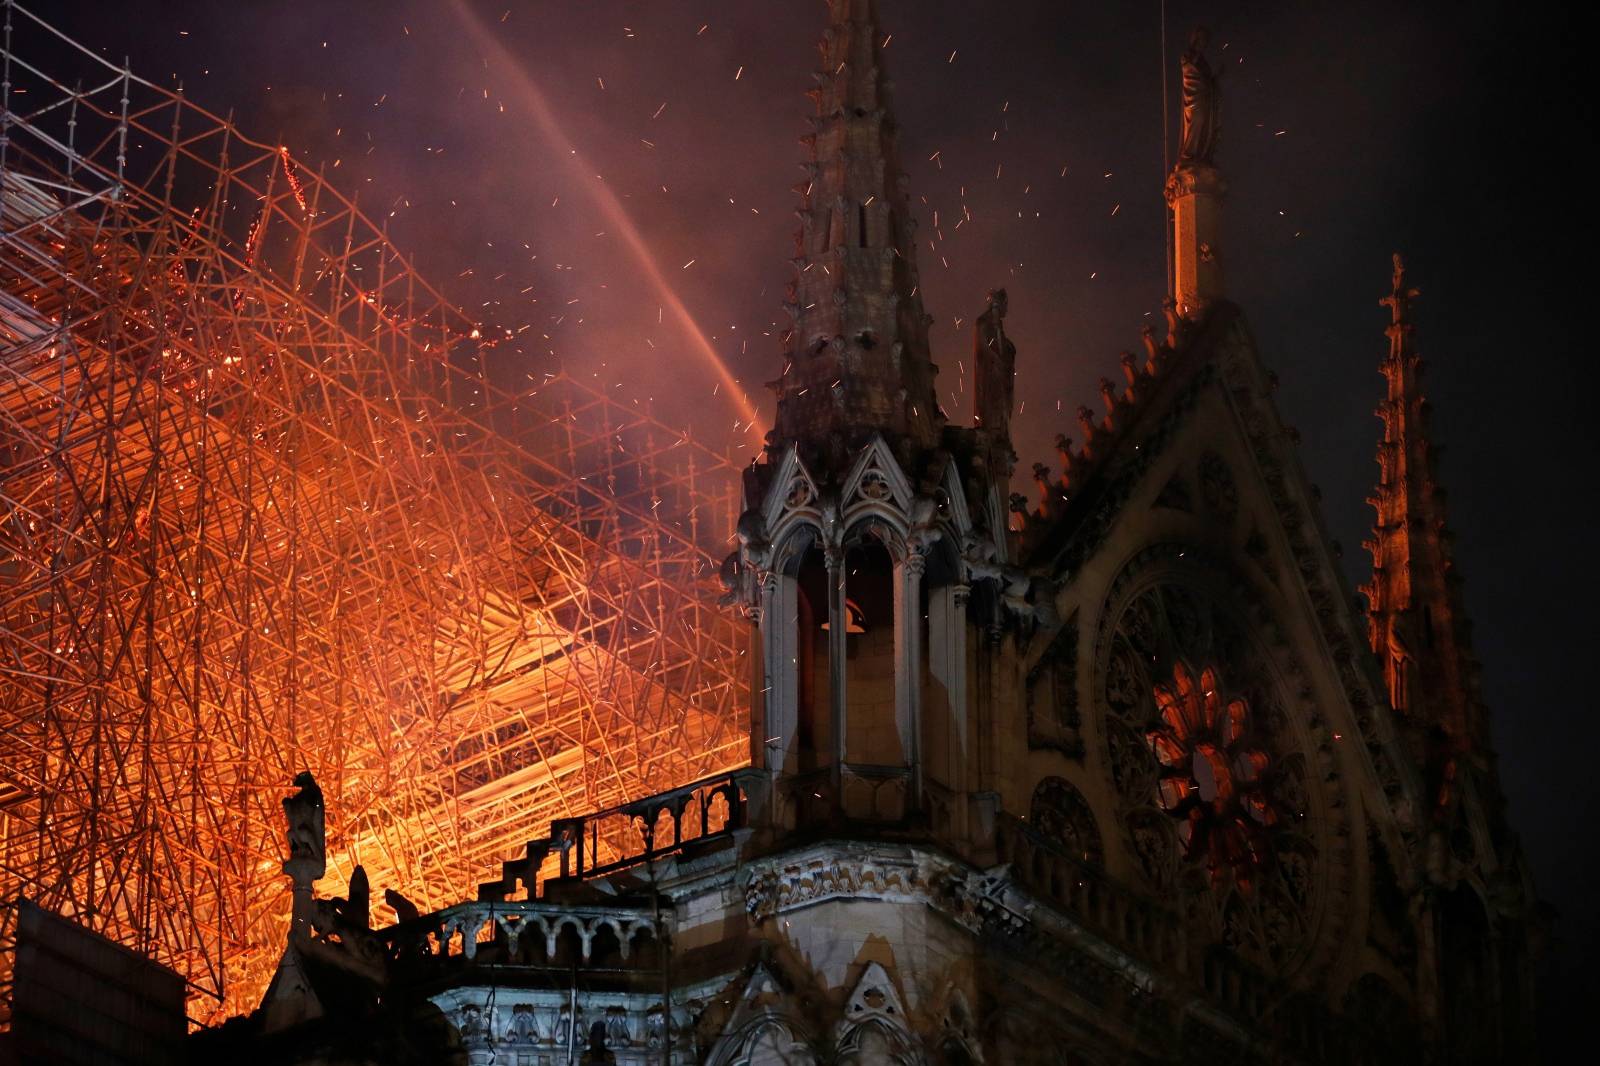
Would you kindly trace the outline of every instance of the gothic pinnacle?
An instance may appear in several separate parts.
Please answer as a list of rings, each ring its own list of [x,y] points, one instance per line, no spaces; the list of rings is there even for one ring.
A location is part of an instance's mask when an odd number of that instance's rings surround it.
[[[880,54],[883,35],[879,28],[876,0],[829,0],[829,23],[820,44],[821,62],[810,94],[817,108],[804,142],[810,148],[799,208],[801,231],[795,266],[794,328],[786,343],[795,367],[779,400],[776,441],[859,441],[874,433],[922,448],[936,442],[942,420],[936,398],[926,316],[920,301],[910,205],[895,145],[896,131]]]
[[[1364,587],[1369,601],[1369,637],[1384,671],[1395,709],[1430,727],[1439,726],[1461,746],[1481,741],[1482,718],[1465,639],[1465,616],[1450,557],[1442,491],[1435,479],[1436,452],[1426,436],[1426,407],[1418,382],[1422,361],[1415,349],[1411,308],[1420,291],[1408,284],[1404,258],[1394,253],[1390,292],[1378,302],[1391,311],[1386,333],[1390,348],[1380,367],[1387,388],[1376,412],[1383,426],[1377,454],[1380,470],[1376,493],[1368,498],[1376,511],[1372,537],[1364,543],[1373,556],[1372,580]]]

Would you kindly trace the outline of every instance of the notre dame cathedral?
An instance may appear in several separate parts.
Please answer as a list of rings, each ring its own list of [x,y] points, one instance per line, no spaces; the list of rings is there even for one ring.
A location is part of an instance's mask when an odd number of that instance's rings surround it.
[[[1397,255],[1389,295],[1371,582],[1348,588],[1241,308],[1224,298],[1215,84],[1198,32],[1183,57],[1183,134],[1168,184],[1174,268],[1164,330],[1152,330],[1059,445],[1060,467],[1034,466],[1024,495],[1010,438],[1015,356],[1000,290],[976,322],[973,424],[952,423],[936,402],[935,376],[873,0],[831,0],[818,77],[775,426],[747,477],[737,550],[723,566],[728,604],[750,622],[750,767],[609,811],[557,822],[472,900],[426,915],[394,899],[401,922],[373,931],[360,878],[343,901],[312,897],[324,869],[321,796],[308,774],[288,802],[295,919],[274,984],[255,1014],[188,1041],[203,1062],[707,1065],[1532,1062],[1531,940],[1535,896],[1504,806],[1428,440],[1407,274]],[[636,827],[644,846],[623,857],[599,845],[619,824]]]

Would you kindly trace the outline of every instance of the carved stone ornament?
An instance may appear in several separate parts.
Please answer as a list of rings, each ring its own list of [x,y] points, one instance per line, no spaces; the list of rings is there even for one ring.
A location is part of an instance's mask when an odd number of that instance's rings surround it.
[[[874,469],[864,473],[859,484],[858,493],[862,498],[875,501],[889,500],[893,495],[893,489],[886,475],[881,471]]]
[[[905,1006],[892,978],[879,962],[869,962],[846,1003],[843,1014],[836,1026],[838,1049],[848,1057],[843,1061],[865,1063],[903,1063],[919,1059],[914,1050],[915,1044],[908,1026]]]
[[[811,502],[814,496],[810,482],[803,476],[797,476],[791,480],[784,502],[786,508],[791,509],[803,508]]]
[[[868,899],[933,906],[958,923],[976,930],[992,907],[991,891],[1006,879],[1003,872],[982,872],[923,853],[892,859],[866,854],[839,854],[838,850],[828,849],[799,854],[780,862],[758,863],[749,868],[743,889],[747,913],[755,922],[825,900],[841,898]]]
[[[510,1020],[504,1037],[511,1043],[526,1044],[538,1043],[539,1037],[535,1009],[532,1004],[518,1004],[513,1006]]]

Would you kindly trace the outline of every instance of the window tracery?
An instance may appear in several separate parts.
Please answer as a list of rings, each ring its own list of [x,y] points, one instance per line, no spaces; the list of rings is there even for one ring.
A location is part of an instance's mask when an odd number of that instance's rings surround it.
[[[1151,889],[1179,903],[1191,921],[1267,970],[1285,972],[1305,957],[1318,904],[1319,828],[1311,813],[1317,781],[1308,778],[1303,737],[1289,721],[1276,668],[1230,607],[1225,592],[1174,568],[1164,579],[1142,585],[1110,604],[1097,656],[1096,694],[1103,717],[1104,752],[1119,808],[1119,826],[1137,872]]]
[[[1270,760],[1249,735],[1252,724],[1248,703],[1240,697],[1224,693],[1216,667],[1206,666],[1197,677],[1181,658],[1173,666],[1171,682],[1155,684],[1153,692],[1160,724],[1146,732],[1146,740],[1161,769],[1153,793],[1158,806],[1175,819],[1181,851],[1187,861],[1204,863],[1214,885],[1230,878],[1244,893],[1252,890],[1258,870],[1270,860],[1268,831],[1278,820],[1278,803],[1266,788]]]
[[[1030,805],[1029,822],[1038,833],[1060,845],[1074,857],[1095,865],[1102,865],[1104,854],[1100,832],[1093,813],[1082,793],[1064,778],[1047,776],[1036,788]]]

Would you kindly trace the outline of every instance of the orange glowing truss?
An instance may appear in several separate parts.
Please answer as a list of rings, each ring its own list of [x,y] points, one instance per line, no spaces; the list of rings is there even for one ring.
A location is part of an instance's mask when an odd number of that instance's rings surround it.
[[[297,770],[312,769],[328,798],[331,891],[341,891],[355,861],[366,865],[377,900],[392,886],[426,909],[462,899],[550,822],[746,762],[743,637],[712,588],[734,517],[737,465],[724,454],[569,376],[527,374],[414,272],[373,223],[317,174],[174,94],[109,65],[7,2],[0,198],[0,902],[25,895],[174,966],[192,982],[199,1020],[252,1009],[278,961],[287,922],[280,802]],[[72,75],[54,79],[27,61],[28,36],[82,61]],[[12,910],[0,907],[0,982],[8,975]]]

